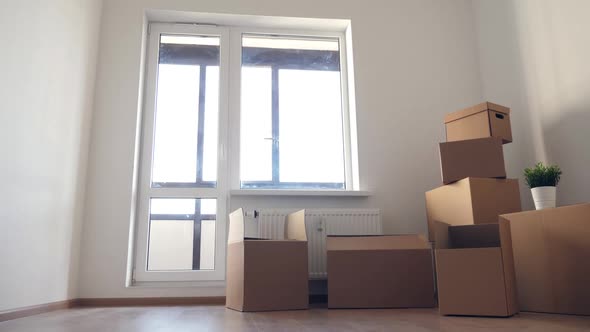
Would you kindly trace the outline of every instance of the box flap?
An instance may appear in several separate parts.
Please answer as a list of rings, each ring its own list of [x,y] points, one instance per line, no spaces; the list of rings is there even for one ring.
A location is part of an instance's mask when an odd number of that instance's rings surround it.
[[[286,219],[285,232],[285,239],[292,240],[307,241],[306,229],[305,222],[305,210],[302,210],[289,214]]]
[[[499,227],[501,247],[501,251],[503,263],[507,308],[510,313],[517,313],[519,310],[518,305],[516,283],[515,267],[514,264],[512,242],[510,227],[509,223],[505,220],[499,220]]]
[[[390,250],[413,249],[430,249],[431,247],[426,238],[422,235],[389,235],[367,236],[358,235],[360,236],[327,236],[327,251],[346,250]]]
[[[239,242],[244,240],[245,236],[245,230],[244,213],[242,208],[240,208],[230,214],[229,217],[228,244]]]
[[[446,249],[451,248],[449,233],[449,229],[450,225],[446,223],[438,221],[433,221],[432,226],[432,230],[431,234],[433,234],[434,245],[435,249]]]
[[[510,114],[510,108],[489,102],[485,102],[480,104],[479,104],[457,111],[450,113],[445,116],[444,122],[447,123],[484,111],[491,110],[502,113],[506,114]]]

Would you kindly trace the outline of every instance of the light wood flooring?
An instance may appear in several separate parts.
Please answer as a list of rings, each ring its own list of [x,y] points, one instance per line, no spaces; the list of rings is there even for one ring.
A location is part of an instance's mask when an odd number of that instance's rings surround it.
[[[303,311],[255,313],[241,313],[227,309],[222,306],[169,306],[165,307],[131,307],[77,308],[57,311],[8,321],[0,322],[0,332],[40,331],[44,332],[123,331],[127,332],[146,331],[299,331],[407,331],[414,332],[437,331],[461,332],[496,331],[506,332],[513,331],[554,331],[559,332],[590,331],[590,317],[525,313],[509,318],[443,317],[439,316],[435,309],[410,309],[390,310],[382,309],[360,310],[330,310],[319,308]]]

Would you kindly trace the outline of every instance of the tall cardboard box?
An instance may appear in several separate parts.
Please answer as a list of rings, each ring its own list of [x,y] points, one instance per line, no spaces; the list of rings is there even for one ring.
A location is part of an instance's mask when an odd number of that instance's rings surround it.
[[[498,178],[506,178],[502,142],[501,138],[491,137],[484,138],[440,143],[439,146],[442,180],[444,184],[449,184],[467,177]]]
[[[508,317],[518,312],[514,272],[514,267],[512,259],[510,229],[508,223],[455,226],[437,222],[437,235],[435,252],[436,260],[439,312],[443,315],[463,315]]]
[[[435,303],[432,248],[424,236],[417,235],[386,235],[382,236],[327,236],[328,303],[328,308],[401,308],[434,307]]]
[[[510,119],[510,109],[503,106],[488,102],[486,102],[455,112],[446,115],[445,120],[447,141],[456,141],[480,138],[489,137],[497,137],[501,139],[503,143],[508,143],[512,142],[512,137]]]
[[[590,315],[590,203],[569,206],[501,215],[500,219],[509,223],[512,235],[513,245],[513,251],[520,307],[522,311],[528,311],[567,314]]]
[[[269,240],[245,237],[244,215],[241,208],[230,214],[228,242],[226,288],[226,307],[232,309],[240,311],[261,311],[307,309],[309,301],[308,282],[308,260],[307,239],[305,229],[304,210],[300,211],[288,216],[285,228],[285,240]]]
[[[514,179],[501,179],[479,178],[470,177],[426,192],[426,207],[430,241],[434,241],[434,220],[452,225],[464,225],[475,224],[496,223],[500,214],[520,212],[521,208],[518,180]]]

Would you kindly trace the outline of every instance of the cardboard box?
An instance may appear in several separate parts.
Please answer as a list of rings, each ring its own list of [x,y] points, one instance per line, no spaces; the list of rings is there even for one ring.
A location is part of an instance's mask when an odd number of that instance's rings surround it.
[[[434,307],[435,303],[432,249],[425,237],[417,235],[387,235],[383,236],[327,236],[328,308],[391,308]]]
[[[442,180],[444,184],[449,184],[467,177],[498,178],[506,178],[506,174],[504,162],[502,143],[501,139],[493,137],[486,138],[440,143],[439,145]]]
[[[509,223],[511,229],[513,244],[513,251],[520,307],[524,311],[528,311],[567,314],[590,315],[590,204],[582,204],[548,209],[501,215],[500,219]]]
[[[464,225],[475,224],[496,223],[500,214],[520,212],[521,208],[518,180],[514,179],[494,179],[469,177],[448,185],[442,186],[426,193],[426,207],[430,241],[434,241],[434,221],[438,221],[453,225]]]
[[[229,227],[227,261],[226,296],[226,307],[232,309],[240,311],[259,311],[307,309],[309,303],[308,280],[308,265],[307,242],[303,210],[288,216],[285,228],[285,238],[290,240],[269,240],[245,237],[244,215],[241,208],[229,215]]]
[[[511,126],[510,121],[510,109],[506,107],[488,102],[486,102],[455,112],[446,115],[445,120],[447,141],[456,141],[480,138],[489,137],[496,137],[501,138],[503,143],[508,143],[512,142]]]
[[[518,311],[514,272],[514,267],[512,259],[510,229],[508,223],[455,226],[437,222],[437,234],[435,254],[436,260],[439,312],[444,315],[496,316],[501,317],[513,316]]]

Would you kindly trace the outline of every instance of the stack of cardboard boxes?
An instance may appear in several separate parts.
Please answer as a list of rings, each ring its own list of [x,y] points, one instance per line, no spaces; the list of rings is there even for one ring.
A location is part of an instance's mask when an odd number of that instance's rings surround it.
[[[439,309],[443,315],[510,316],[518,312],[514,271],[512,260],[510,227],[505,223],[498,223],[498,215],[521,211],[521,206],[518,181],[514,179],[506,179],[502,145],[512,141],[510,122],[510,110],[506,107],[487,102],[445,116],[447,142],[440,143],[440,155],[443,186],[426,193],[426,202],[429,236],[435,248]]]
[[[590,314],[590,203],[537,211],[521,212],[518,180],[506,178],[502,145],[512,141],[509,108],[487,102],[450,114],[445,118],[447,142],[440,143],[442,186],[426,193],[429,238],[420,235],[328,236],[326,241],[328,280],[328,308],[402,308],[435,306],[435,278],[438,289],[438,303],[440,314],[509,317],[521,310],[553,313]],[[245,237],[244,212],[240,209],[230,215],[227,262],[226,304],[228,308],[243,311],[308,309],[308,255],[304,209],[286,217],[285,240],[270,240]]]

